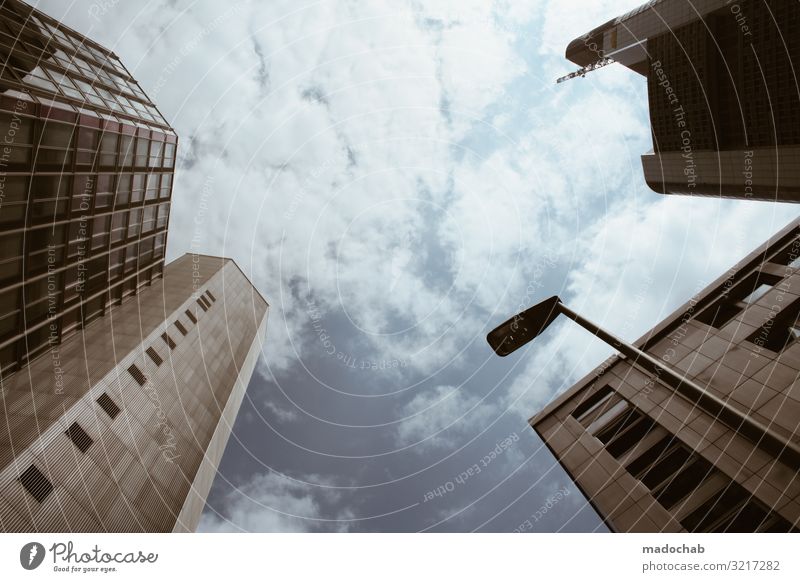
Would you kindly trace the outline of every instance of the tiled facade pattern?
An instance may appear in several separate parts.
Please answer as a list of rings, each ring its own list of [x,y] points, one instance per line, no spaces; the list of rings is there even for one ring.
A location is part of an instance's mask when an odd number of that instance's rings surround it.
[[[652,374],[645,373],[624,358],[614,356],[530,419],[533,427],[612,530],[638,532],[717,531],[796,531],[800,526],[800,468],[781,461],[679,394]],[[768,428],[786,443],[800,444],[800,256],[800,222],[793,223],[723,275],[637,342],[638,346]]]
[[[0,236],[0,372],[7,376],[160,277],[163,270],[177,141],[176,135],[115,54],[19,1],[5,0],[0,7]]]
[[[39,357],[3,385],[0,442],[0,525],[4,531],[194,531],[198,521],[234,420],[256,362],[265,335],[268,306],[232,260],[188,254],[166,266],[163,277],[59,346],[60,368],[56,372],[50,355]]]
[[[800,201],[800,118],[795,114],[800,105],[796,84],[795,62],[800,62],[800,4],[791,0],[776,0],[767,4],[760,0],[692,0],[657,0],[610,21],[569,44],[566,57],[583,66],[607,56],[647,77],[649,105],[654,149],[641,157],[648,186],[659,193],[734,197],[765,200]]]

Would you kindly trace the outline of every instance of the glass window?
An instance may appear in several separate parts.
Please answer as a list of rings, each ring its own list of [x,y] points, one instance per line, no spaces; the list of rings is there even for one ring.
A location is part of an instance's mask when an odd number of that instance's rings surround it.
[[[73,181],[72,202],[71,208],[73,212],[87,213],[91,211],[92,205],[92,201],[96,180],[94,176],[90,175],[81,174],[75,176]]]
[[[131,203],[136,204],[142,202],[144,198],[144,192],[146,176],[143,174],[135,174],[133,177],[132,189],[131,198]]]
[[[33,123],[31,119],[4,113],[0,113],[0,134],[5,141],[4,145],[10,149],[3,156],[6,163],[16,165],[29,164],[32,158],[32,147]]]
[[[100,145],[100,153],[99,162],[100,166],[114,166],[116,163],[116,158],[118,139],[118,134],[108,132],[104,132],[101,138]]]
[[[757,301],[773,288],[773,286],[765,283],[762,283],[751,293],[741,300],[749,304]]]
[[[70,223],[67,256],[71,259],[79,256],[86,257],[86,241],[88,238],[88,220],[78,220]]]
[[[41,67],[37,67],[29,72],[21,70],[16,70],[22,79],[23,83],[58,94],[59,92],[55,83],[51,81],[45,72]]]
[[[15,145],[31,145],[33,141],[32,139],[33,131],[33,120],[28,118],[9,114],[4,112],[0,112],[0,135],[7,136]]]
[[[67,124],[55,122],[51,120],[46,120],[43,124],[40,145],[44,146],[62,148],[69,148],[71,144],[72,135],[74,131],[74,126]]]
[[[758,346],[766,348],[776,353],[781,352],[800,338],[800,299],[798,299],[785,306],[775,316],[769,319],[747,339]]]
[[[12,233],[0,237],[0,260],[7,260],[21,256],[22,250],[22,243],[23,239],[22,234]]]
[[[172,179],[172,174],[162,174],[161,184],[160,191],[160,199],[164,200],[170,198]]]
[[[165,250],[165,245],[166,235],[164,233],[157,235],[154,239],[154,258],[158,259],[164,256]]]
[[[5,339],[16,334],[18,330],[20,319],[20,310],[9,311],[3,310],[0,314],[0,339]],[[0,300],[4,300],[7,293],[0,295]]]
[[[52,149],[38,148],[36,162],[38,166],[56,166],[59,168],[63,169],[69,166],[72,162],[72,154],[71,150],[65,149]]]
[[[21,259],[12,259],[7,261],[0,261],[0,282],[4,283],[16,280],[19,280],[22,273],[22,263]]]
[[[112,245],[125,239],[126,230],[127,226],[126,221],[128,212],[114,212],[111,229],[111,239]]]
[[[130,211],[129,219],[128,234],[128,238],[135,237],[139,237],[141,227],[142,209],[134,209]]]
[[[154,230],[155,228],[156,210],[158,209],[154,206],[148,206],[144,208],[142,230],[142,234],[148,234]]]
[[[80,127],[78,133],[78,143],[77,148],[84,149],[97,150],[99,139],[99,132],[95,129]]]
[[[147,182],[145,200],[153,200],[157,199],[159,193],[158,189],[159,183],[159,174],[149,174],[147,177]]]
[[[92,244],[91,247],[94,250],[103,247],[108,246],[111,218],[110,216],[94,217],[93,224]]]
[[[168,203],[159,205],[158,210],[158,217],[156,227],[157,229],[161,229],[167,226],[168,221],[170,204]]]
[[[51,222],[65,218],[69,207],[69,198],[61,198],[63,199],[39,200],[34,200],[30,211],[32,223]]]
[[[76,161],[81,165],[93,165],[98,147],[99,137],[99,132],[92,129],[80,127],[78,131],[77,145],[78,149]]]
[[[122,274],[123,260],[123,256],[124,252],[122,248],[113,252],[109,256],[109,276],[111,280],[119,278]]]
[[[129,245],[126,249],[126,256],[124,266],[124,274],[129,275],[136,270],[137,261],[138,257],[138,244]]]
[[[4,186],[2,190],[3,196],[3,212],[5,209],[5,204],[12,202],[26,202],[28,195],[28,182],[29,178],[26,176],[6,176]]]
[[[166,143],[164,149],[164,166],[170,168],[174,167],[175,148],[175,144],[171,143]]]
[[[140,137],[137,140],[135,162],[135,167],[146,167],[148,160],[149,140]]]
[[[127,135],[122,135],[120,138],[120,148],[122,161],[121,165],[127,168],[133,165],[133,154],[134,140],[133,136]]]
[[[123,207],[128,205],[130,201],[131,187],[131,174],[119,174],[117,181],[117,188],[116,207],[118,208]]]
[[[36,199],[68,198],[68,177],[59,175],[52,176],[42,175],[33,176],[32,196]]]
[[[152,141],[150,147],[150,154],[149,167],[160,167],[162,164],[161,154],[162,155],[163,142]]]
[[[114,174],[100,174],[97,178],[97,182],[95,200],[95,209],[100,210],[108,210],[113,206],[114,196]]]

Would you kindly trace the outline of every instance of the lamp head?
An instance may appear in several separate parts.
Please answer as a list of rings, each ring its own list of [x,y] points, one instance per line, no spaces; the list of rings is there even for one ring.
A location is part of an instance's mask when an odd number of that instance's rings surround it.
[[[497,355],[505,357],[534,339],[544,331],[560,314],[559,306],[561,302],[559,296],[553,296],[520,313],[511,318],[490,332],[487,336],[488,342]]]

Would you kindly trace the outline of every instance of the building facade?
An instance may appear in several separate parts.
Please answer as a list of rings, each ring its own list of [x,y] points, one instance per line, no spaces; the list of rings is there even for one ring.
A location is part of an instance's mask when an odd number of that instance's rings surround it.
[[[0,5],[0,383],[0,531],[194,531],[260,350],[266,328],[268,305],[232,260],[189,254],[164,266],[177,136],[113,53],[19,1],[5,0]]]
[[[800,5],[792,0],[775,0],[768,3],[758,0],[655,0],[604,24],[570,43],[565,57],[584,68],[609,57],[646,78],[654,149],[642,156],[644,174],[649,187],[658,193],[716,196],[800,203],[800,118],[795,114],[800,104],[795,66],[800,60]]]
[[[164,263],[177,136],[113,53],[21,2],[6,0],[0,6],[0,242],[0,371],[4,376],[20,368],[161,276]]]
[[[134,300],[126,301],[2,382],[4,414],[0,415],[0,524],[5,531],[193,531],[197,525],[234,420],[260,351],[266,329],[267,304],[232,260],[188,254],[166,265],[163,276],[141,289]]]
[[[800,442],[800,263],[800,221],[795,221],[738,263],[636,342],[637,346],[731,406],[737,413],[769,431],[783,445],[779,451],[767,448],[764,442],[749,438],[736,422],[725,422],[702,403],[685,398],[659,374],[646,373],[636,363],[621,357],[612,357],[534,416],[529,422],[613,532],[784,532],[800,530],[800,464],[797,453]]]

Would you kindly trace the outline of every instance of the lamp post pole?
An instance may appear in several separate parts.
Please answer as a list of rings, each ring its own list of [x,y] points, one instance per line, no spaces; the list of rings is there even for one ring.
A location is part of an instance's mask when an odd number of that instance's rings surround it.
[[[686,399],[756,444],[763,450],[780,459],[795,469],[800,467],[800,449],[792,442],[779,436],[768,427],[751,418],[655,357],[612,334],[569,308],[556,297],[552,297],[514,317],[491,332],[487,339],[498,354],[507,355],[538,336],[559,314],[563,314],[617,350],[633,365],[642,369],[673,388]]]

